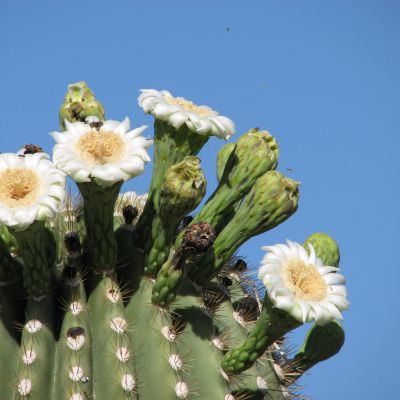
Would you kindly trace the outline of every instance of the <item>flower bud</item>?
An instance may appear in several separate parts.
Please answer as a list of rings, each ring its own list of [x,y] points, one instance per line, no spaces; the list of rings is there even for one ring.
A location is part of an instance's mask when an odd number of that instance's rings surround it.
[[[258,179],[246,198],[238,213],[235,217],[239,222],[241,218],[251,221],[252,226],[251,228],[252,236],[273,228],[288,218],[297,210],[299,194],[298,187],[299,183],[284,176],[281,172],[269,171]]]
[[[324,233],[314,233],[308,237],[305,241],[303,245],[305,249],[309,251],[309,247],[308,244],[311,244],[313,246],[317,256],[321,259],[324,265],[333,266],[337,267],[339,263],[340,258],[340,254],[339,247],[335,240],[328,235]]]
[[[170,167],[167,171],[164,177],[160,192],[160,212],[166,216],[171,213],[175,215],[183,216],[197,207],[204,196],[206,191],[206,180],[200,166],[200,160],[195,156],[188,156],[178,163]]]
[[[68,90],[64,102],[60,108],[59,113],[60,119],[60,123],[62,130],[65,130],[65,120],[72,122],[80,121],[84,123],[87,117],[97,117],[97,121],[102,122],[105,118],[105,112],[101,103],[95,99],[94,95],[85,82],[81,81],[73,84],[68,85]]]
[[[266,172],[270,170],[274,170],[277,166],[279,154],[279,146],[275,139],[266,131],[261,131],[256,128],[249,131],[245,134],[237,141],[232,162],[231,171],[226,177],[226,181],[233,186],[238,186],[250,184],[250,188],[253,181]]]
[[[225,169],[228,169],[226,173],[230,173],[228,171],[232,163],[230,161],[228,165],[228,160],[232,161],[234,159],[230,157],[235,148],[235,143],[227,143],[222,147],[218,153],[217,158],[217,181],[220,182],[223,175],[225,171]]]

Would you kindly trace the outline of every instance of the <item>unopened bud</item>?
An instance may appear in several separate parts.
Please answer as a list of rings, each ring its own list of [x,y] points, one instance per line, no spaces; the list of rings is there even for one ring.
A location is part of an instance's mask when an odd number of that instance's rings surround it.
[[[249,193],[234,219],[240,220],[242,218],[247,219],[251,225],[252,236],[273,228],[287,219],[297,210],[299,195],[298,187],[299,183],[284,176],[281,172],[269,171],[258,179],[252,189]]]
[[[200,160],[195,156],[188,156],[182,161],[170,167],[166,173],[160,191],[160,203],[161,213],[167,215],[171,213],[175,215],[184,215],[196,208],[204,196],[206,189],[206,180],[200,166]]]
[[[60,108],[59,114],[60,116],[60,124],[62,129],[65,130],[65,120],[72,122],[80,121],[85,122],[88,117],[97,117],[98,121],[96,122],[102,122],[105,118],[105,114],[104,109],[101,103],[95,99],[94,95],[89,88],[86,83],[81,81],[73,84],[68,85],[68,90],[64,102]]]
[[[233,161],[233,157],[230,158],[230,157],[232,153],[235,148],[235,143],[228,143],[223,146],[218,153],[217,158],[217,181],[220,182],[222,177],[224,173],[228,174],[231,167],[234,163]]]
[[[308,237],[305,241],[303,245],[304,248],[309,251],[308,243],[312,245],[315,251],[317,256],[321,259],[324,265],[337,267],[339,263],[340,258],[340,254],[339,247],[336,241],[328,235],[324,233],[314,233]]]
[[[275,169],[278,163],[279,151],[279,146],[275,139],[269,132],[252,129],[241,137],[240,137],[235,146],[230,168],[231,172],[226,176],[226,180],[230,185],[251,187],[255,179],[269,171]]]

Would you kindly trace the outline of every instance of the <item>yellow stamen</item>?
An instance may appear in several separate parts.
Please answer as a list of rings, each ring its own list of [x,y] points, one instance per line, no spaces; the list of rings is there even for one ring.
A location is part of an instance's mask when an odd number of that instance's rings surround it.
[[[290,289],[295,293],[295,297],[307,300],[319,301],[325,298],[327,294],[327,288],[324,280],[317,270],[313,265],[308,265],[300,260],[291,260],[286,268],[284,278]]]
[[[40,183],[40,179],[37,173],[32,170],[24,168],[8,168],[0,173],[0,202],[11,208],[30,205],[35,202],[39,191]]]
[[[81,158],[86,161],[91,165],[112,163],[122,159],[124,152],[124,143],[122,138],[116,133],[108,131],[97,130],[93,130],[82,135],[76,144],[76,147]]]
[[[176,98],[169,96],[165,96],[165,98],[166,102],[172,105],[178,105],[182,107],[185,111],[195,113],[200,116],[209,116],[214,115],[214,113],[206,108],[200,107],[196,105],[192,102],[181,98]]]

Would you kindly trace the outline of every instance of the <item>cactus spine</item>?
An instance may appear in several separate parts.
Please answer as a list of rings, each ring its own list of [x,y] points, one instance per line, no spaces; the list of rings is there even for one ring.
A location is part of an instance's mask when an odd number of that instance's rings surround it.
[[[279,400],[296,397],[296,381],[307,369],[339,352],[344,340],[344,329],[335,320],[348,305],[342,275],[336,274],[340,251],[336,242],[326,234],[318,233],[307,238],[303,247],[292,244],[272,246],[259,271],[267,292],[248,277],[246,263],[234,255],[245,241],[282,223],[298,209],[299,184],[276,171],[279,153],[277,141],[267,132],[252,128],[234,143],[227,143],[218,154],[217,169],[218,187],[194,218],[187,217],[200,203],[206,193],[206,182],[197,154],[212,134],[227,139],[235,132],[233,122],[207,107],[199,107],[166,91],[144,90],[138,100],[145,112],[155,115],[154,136],[155,155],[153,175],[145,206],[137,195],[120,195],[122,182],[141,173],[149,158],[145,150],[152,142],[140,136],[145,127],[129,130],[129,121],[106,121],[103,107],[83,81],[70,85],[60,112],[61,132],[55,132],[54,166],[38,146],[32,146],[16,155],[4,155],[0,168],[0,292],[0,386],[3,400],[25,399],[29,400],[190,399],[209,400],[270,399]],[[304,322],[316,320],[301,349],[292,357],[285,353],[281,338]],[[64,201],[63,176],[55,167],[74,179],[81,194],[78,203],[69,195]],[[17,165],[30,177],[5,180],[6,175],[18,174]],[[281,267],[283,276],[274,275]]]

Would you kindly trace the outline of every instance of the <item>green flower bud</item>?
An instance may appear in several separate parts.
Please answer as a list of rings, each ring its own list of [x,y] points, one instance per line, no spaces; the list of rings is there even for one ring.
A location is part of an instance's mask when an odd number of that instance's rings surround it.
[[[344,343],[345,335],[343,328],[337,321],[332,321],[322,326],[314,325],[309,331],[302,347],[296,355],[292,363],[303,373],[319,362],[323,361],[335,355],[340,350]]]
[[[237,141],[232,162],[231,173],[226,177],[227,182],[230,186],[243,185],[247,185],[251,179],[255,179],[270,170],[274,170],[277,166],[279,154],[279,146],[275,139],[266,131],[261,131],[256,128],[249,131],[245,134]]]
[[[182,216],[196,208],[204,196],[206,191],[206,180],[200,166],[200,160],[195,156],[187,156],[180,162],[170,167],[166,173],[160,191],[160,213],[166,216],[170,214]]]
[[[228,160],[233,160],[233,158],[230,159],[230,156],[235,148],[235,143],[228,143],[222,147],[218,153],[217,158],[217,179],[219,183],[226,168],[228,173],[228,169],[229,170],[232,163],[230,162],[228,166],[227,164]]]
[[[287,219],[296,211],[298,206],[299,192],[298,188],[299,183],[284,176],[281,172],[269,171],[258,179],[250,192],[246,198],[237,215],[234,219],[240,221],[241,218],[251,221],[252,227],[252,236],[261,233],[274,227]]]
[[[303,245],[308,252],[308,242],[313,246],[317,256],[323,261],[324,265],[333,266],[337,267],[339,263],[340,258],[340,254],[339,247],[336,241],[328,235],[324,233],[314,233],[308,237],[305,241]]]
[[[286,220],[297,210],[299,194],[298,187],[299,183],[284,176],[281,172],[269,171],[258,179],[234,217],[224,228],[218,236],[214,244],[214,252],[206,255],[198,264],[195,270],[192,274],[192,277],[196,276],[198,281],[208,281],[214,277],[239,247],[242,244],[250,238],[271,229]]]
[[[257,179],[268,171],[276,168],[278,160],[279,150],[278,145],[274,138],[266,131],[260,131],[256,127],[243,135],[236,144],[230,155],[228,155],[229,147],[223,150],[219,157],[222,161],[218,161],[218,175],[221,180],[217,189],[207,202],[196,218],[196,220],[202,220],[210,222],[218,233],[221,229],[232,217],[244,196],[250,191]],[[229,164],[224,167],[224,174],[222,171],[222,166],[225,158]]]
[[[68,90],[64,102],[60,108],[59,112],[61,129],[65,130],[65,120],[72,122],[79,121],[84,122],[87,117],[94,116],[98,118],[101,123],[105,118],[105,112],[101,103],[95,99],[94,95],[85,82],[81,81],[73,84],[68,85]]]

